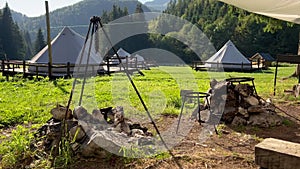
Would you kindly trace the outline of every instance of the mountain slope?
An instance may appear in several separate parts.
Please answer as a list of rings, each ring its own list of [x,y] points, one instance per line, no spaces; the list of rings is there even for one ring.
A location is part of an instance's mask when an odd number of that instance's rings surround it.
[[[97,16],[101,16],[104,11],[111,11],[113,5],[118,5],[122,10],[125,6],[128,10],[129,14],[134,13],[136,6],[140,2],[133,0],[84,0],[80,2],[70,6],[58,9],[50,13],[50,17],[51,33],[52,37],[56,36],[58,32],[62,29],[63,26],[71,26],[74,30],[83,35],[85,35],[88,28],[86,27],[88,26],[90,17],[97,15]],[[46,29],[46,25],[45,16],[33,17],[28,17],[19,13],[13,12],[12,11],[12,15],[14,19],[18,24],[21,29],[28,30],[30,34],[32,39],[34,40],[38,29],[41,27],[44,33]],[[143,6],[144,12],[148,12],[151,10],[144,5]]]
[[[170,1],[171,0],[154,0],[152,1],[147,2],[144,4],[152,10],[157,11],[162,11],[166,9],[168,4]]]

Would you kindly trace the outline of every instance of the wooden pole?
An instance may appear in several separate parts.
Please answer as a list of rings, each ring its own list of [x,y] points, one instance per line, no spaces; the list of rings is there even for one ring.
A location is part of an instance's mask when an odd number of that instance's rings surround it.
[[[274,90],[273,94],[275,97],[276,91],[276,82],[277,78],[278,64],[278,58],[276,62],[276,67],[274,81]]]
[[[107,74],[110,75],[110,62],[109,64],[110,60],[108,57],[107,62]]]
[[[46,16],[47,32],[47,39],[48,49],[49,65],[50,65],[49,70],[49,76],[51,79],[52,73],[52,50],[51,43],[50,28],[49,10],[48,5],[48,1],[45,1],[46,12]]]
[[[24,59],[23,61],[23,78],[27,77],[26,76],[26,63]]]
[[[298,55],[300,55],[300,33],[299,31],[298,42]],[[298,77],[297,76],[298,80],[298,84],[300,84],[300,73],[298,73]],[[300,65],[298,64],[296,68],[296,72],[297,75],[297,71],[300,71],[298,70],[297,69],[299,69]]]
[[[2,70],[3,73],[5,68],[5,63],[3,62],[5,62],[3,58],[2,62],[2,66],[1,64]]]

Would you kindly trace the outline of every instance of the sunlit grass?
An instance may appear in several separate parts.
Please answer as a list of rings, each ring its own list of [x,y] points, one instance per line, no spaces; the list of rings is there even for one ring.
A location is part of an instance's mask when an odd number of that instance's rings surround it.
[[[134,83],[140,95],[152,116],[167,115],[179,115],[181,103],[180,90],[183,89],[205,92],[210,88],[209,83],[212,78],[220,80],[231,77],[253,77],[258,94],[264,98],[272,98],[276,103],[281,101],[298,102],[300,99],[284,93],[284,89],[292,89],[293,86],[299,82],[296,78],[282,79],[291,75],[294,71],[296,67],[279,67],[278,72],[277,88],[275,97],[273,96],[274,76],[275,68],[251,73],[229,72],[218,72],[194,71],[188,67],[176,67],[165,67],[153,68],[150,70],[143,70],[144,76],[137,74],[131,76]],[[28,126],[35,124],[34,126],[39,126],[44,123],[51,117],[50,110],[56,106],[56,104],[67,105],[71,90],[73,79],[66,80],[62,79],[51,81],[46,78],[38,81],[18,78],[10,79],[10,81],[5,81],[5,77],[0,77],[0,128],[4,129],[14,126],[19,125],[13,135],[18,132],[18,138],[3,137],[0,141],[0,153],[2,156],[6,154],[5,159],[9,167],[25,154],[18,154],[18,157],[13,155],[18,147],[25,151],[32,137],[27,137],[25,133],[31,129],[25,130],[23,126]],[[122,72],[111,76],[101,76],[87,79],[82,100],[82,105],[86,107],[89,111],[96,108],[123,106],[127,116],[142,116],[141,118],[147,118],[144,108],[140,100],[128,79]],[[82,87],[83,79],[79,79],[76,84],[74,96],[71,105],[72,109],[79,104],[80,94]],[[21,139],[22,143],[18,143]]]

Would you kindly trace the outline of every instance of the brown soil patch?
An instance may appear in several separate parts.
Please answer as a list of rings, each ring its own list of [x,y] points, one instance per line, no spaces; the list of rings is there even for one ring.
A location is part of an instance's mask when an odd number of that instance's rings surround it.
[[[205,169],[209,168],[220,169],[256,169],[260,166],[256,165],[254,161],[254,146],[265,138],[271,137],[300,143],[300,122],[283,113],[279,113],[286,119],[284,125],[265,129],[247,126],[248,127],[235,127],[223,125],[219,125],[219,135],[214,134],[203,143],[199,143],[199,134],[203,127],[196,122],[187,137],[178,145],[171,150],[175,156],[163,159],[153,158],[138,159],[130,160],[119,157],[113,155],[104,159],[94,159],[84,160],[82,159],[76,162],[71,168],[86,168],[90,169],[99,168],[114,168],[157,169],[173,169],[177,168],[192,169]],[[300,105],[281,105],[280,108],[286,111],[290,115],[299,119],[300,119]],[[157,126],[162,130],[168,127],[172,121],[177,119],[175,117],[167,116],[163,116],[162,120],[158,120]]]

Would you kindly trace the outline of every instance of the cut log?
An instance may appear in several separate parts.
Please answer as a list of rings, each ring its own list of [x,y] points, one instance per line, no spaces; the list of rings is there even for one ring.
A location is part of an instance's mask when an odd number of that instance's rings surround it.
[[[268,138],[263,141],[255,146],[255,163],[261,167],[261,168],[276,169],[292,169],[299,168],[300,164],[300,144],[298,144],[286,141],[276,139],[272,138]]]

